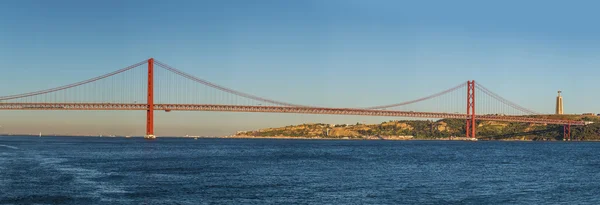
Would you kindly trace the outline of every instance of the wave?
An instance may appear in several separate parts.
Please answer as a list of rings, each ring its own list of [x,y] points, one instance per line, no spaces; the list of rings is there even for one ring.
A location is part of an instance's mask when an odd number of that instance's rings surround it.
[[[16,150],[20,148],[16,147],[7,145],[1,145],[0,143],[0,147],[6,147],[11,149],[15,149]]]

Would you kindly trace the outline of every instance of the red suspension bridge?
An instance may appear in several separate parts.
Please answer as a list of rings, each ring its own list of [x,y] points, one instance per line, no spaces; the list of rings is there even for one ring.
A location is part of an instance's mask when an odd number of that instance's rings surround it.
[[[482,120],[564,125],[564,137],[570,139],[570,125],[585,125],[584,121],[577,121],[543,118],[536,112],[513,103],[474,81],[469,81],[438,93],[414,100],[393,104],[360,108],[335,108],[296,104],[269,99],[227,88],[196,77],[151,58],[116,71],[83,81],[55,88],[0,97],[0,110],[138,110],[147,112],[146,129],[146,138],[154,138],[154,111],[198,111],[285,113],[314,114],[382,116],[440,119],[441,118],[466,119],[466,138],[476,138],[476,120]]]

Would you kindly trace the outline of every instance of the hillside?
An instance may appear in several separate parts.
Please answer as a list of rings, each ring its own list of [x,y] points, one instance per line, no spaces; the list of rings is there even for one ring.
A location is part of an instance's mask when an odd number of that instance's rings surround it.
[[[373,139],[444,139],[454,136],[464,136],[465,124],[465,120],[449,119],[444,119],[436,121],[423,121],[417,120],[395,121],[383,122],[379,124],[361,124],[341,125],[317,123],[294,125],[278,128],[270,128],[244,132],[239,132],[234,136],[239,137],[266,137],[309,138],[324,138]],[[477,138],[481,139],[498,140],[562,140],[563,136],[563,127],[560,125],[551,125],[488,121],[477,121]],[[585,126],[572,126],[572,138],[582,140],[600,140],[600,118],[596,116],[564,115],[559,116],[551,115],[546,116],[536,116],[546,118],[592,121],[597,123]]]

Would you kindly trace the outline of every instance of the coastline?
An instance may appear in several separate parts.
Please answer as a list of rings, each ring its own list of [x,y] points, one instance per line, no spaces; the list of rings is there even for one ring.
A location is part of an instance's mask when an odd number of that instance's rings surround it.
[[[257,136],[237,135],[232,136],[214,137],[211,138],[235,139],[283,139],[306,140],[355,140],[386,141],[475,141],[473,140],[462,137],[456,137],[451,139],[449,138],[415,138],[412,136],[392,137],[384,138],[386,137],[380,138],[375,137],[359,138],[347,138],[349,137],[341,138],[334,138],[312,137],[302,137],[280,136]]]
[[[376,141],[378,140],[383,141],[474,141],[469,139],[458,137],[450,139],[448,138],[378,138],[374,137],[364,138],[334,138],[312,137],[303,137],[281,136],[239,136],[235,135],[233,136],[200,136],[196,138],[201,139],[271,139],[294,140],[350,140],[359,141],[363,140]],[[475,141],[502,141],[509,142],[507,141],[524,142],[534,142],[538,141],[545,142],[566,142],[561,140],[550,140],[546,141],[542,140],[534,140],[512,139],[478,139]],[[79,137],[102,138],[120,138],[125,139],[140,138],[144,138],[139,136],[133,136],[129,138],[121,136],[111,137],[88,136],[66,135],[49,135],[41,137]],[[0,135],[0,137],[37,137],[39,136],[33,135]],[[173,138],[190,139],[194,139],[194,137],[176,136],[159,136],[159,138]],[[571,142],[600,142],[600,140],[575,140]]]
[[[247,136],[245,135],[241,136],[237,136],[232,136],[207,137],[199,137],[202,138],[208,138],[231,139],[281,139],[304,140],[370,140],[375,141],[379,140],[384,141],[442,141],[473,141],[462,137],[456,137],[451,139],[447,138],[419,138],[401,139],[397,139],[389,138],[391,139],[368,138],[333,138],[311,137],[302,137],[280,136]],[[477,139],[477,141],[488,141],[523,142],[538,142],[536,141],[545,142],[566,142],[561,140],[550,140],[546,141],[540,140],[535,140],[525,139],[527,140],[519,139]],[[573,142],[600,142],[600,140],[580,140],[578,141],[570,141]]]
[[[414,140],[412,136],[404,136],[399,137],[381,138],[374,137],[360,138],[352,138],[348,137],[336,138],[312,137],[303,137],[281,136],[258,136],[238,135],[232,135],[234,136],[229,136],[215,137],[218,138],[241,139],[291,139],[312,140],[390,140],[399,141]]]

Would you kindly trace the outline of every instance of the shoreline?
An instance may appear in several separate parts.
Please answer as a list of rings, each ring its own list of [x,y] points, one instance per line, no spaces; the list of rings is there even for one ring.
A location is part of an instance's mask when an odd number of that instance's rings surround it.
[[[279,136],[206,136],[202,137],[197,137],[199,139],[270,139],[293,140],[342,140],[365,141],[473,141],[468,139],[462,138],[455,138],[451,139],[447,138],[385,138],[335,138],[309,137],[301,137]],[[542,140],[532,140],[510,139],[477,139],[477,141],[483,141],[526,142],[566,142],[561,140],[550,140],[546,141]],[[102,138],[134,139],[143,138],[139,136],[124,137],[120,136],[112,137],[87,136],[65,135],[47,135],[41,137],[79,137]],[[189,139],[193,139],[196,137],[175,136],[158,136],[158,138],[172,138]],[[36,137],[39,137],[35,135],[0,135],[0,137]],[[579,141],[571,141],[574,142],[600,142],[600,140],[581,140]]]
[[[199,137],[197,138],[214,139],[280,139],[285,140],[289,139],[294,140],[349,140],[362,141],[360,140],[369,141],[470,141],[472,140],[463,139],[433,138],[420,138],[414,139],[416,138],[408,139],[378,139],[356,138],[321,138],[299,137],[290,137],[268,136],[238,136],[234,137],[230,136],[224,136],[222,137]],[[546,141],[542,140],[532,140],[510,139],[501,139],[497,140],[493,139],[478,139],[478,141],[492,141],[515,142],[566,142],[568,141],[556,140],[550,140]],[[573,142],[600,142],[600,140],[581,140],[579,141],[570,141]],[[190,138],[188,137],[180,137],[183,138]]]
[[[413,138],[415,137],[407,138],[366,138],[326,138],[318,137],[320,138],[306,137],[301,137],[279,136],[225,136],[221,137],[209,137],[211,138],[234,139],[282,139],[305,140],[354,140],[358,141],[362,140],[369,141],[474,141],[463,137],[451,138],[453,139],[447,138]],[[480,141],[504,141],[502,140],[485,140],[477,139]],[[507,141],[533,141],[531,140],[504,140]],[[208,136],[204,138],[209,138]]]

